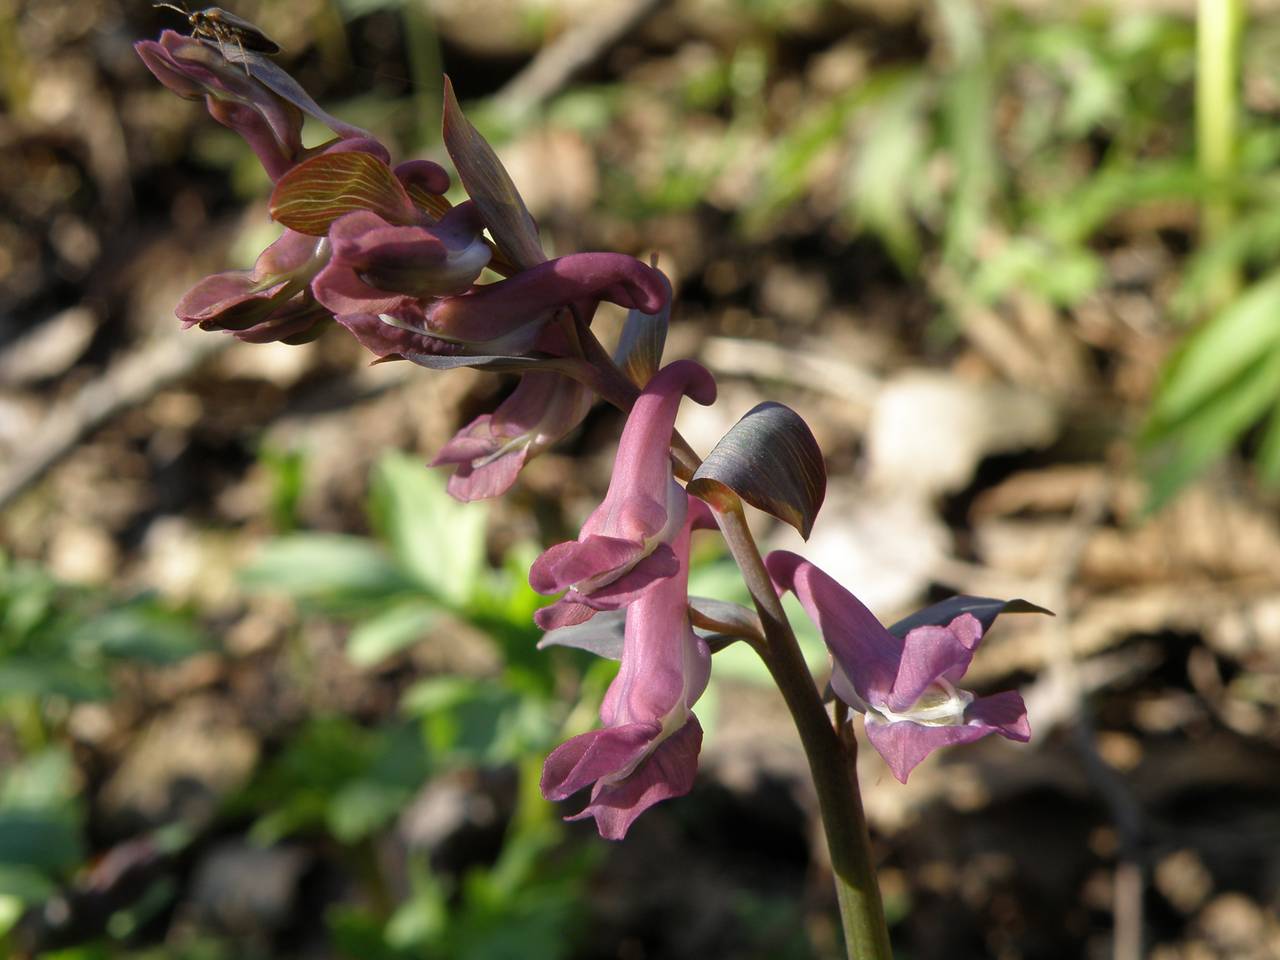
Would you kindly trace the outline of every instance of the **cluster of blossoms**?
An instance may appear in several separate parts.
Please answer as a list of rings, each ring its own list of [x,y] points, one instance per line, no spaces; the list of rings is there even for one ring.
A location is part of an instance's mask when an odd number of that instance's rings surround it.
[[[551,547],[533,564],[529,581],[540,593],[563,596],[536,615],[549,640],[602,649],[598,637],[621,634],[620,669],[601,706],[602,728],[571,738],[548,756],[541,785],[546,798],[561,801],[590,786],[590,802],[577,817],[594,817],[602,836],[621,839],[639,814],[659,800],[687,793],[693,784],[703,732],[691,709],[709,682],[712,651],[687,592],[691,532],[716,526],[716,512],[677,480],[671,453],[676,415],[683,398],[710,405],[717,391],[711,373],[691,360],[659,367],[671,288],[659,270],[629,256],[592,252],[547,259],[533,221],[505,171],[446,90],[444,141],[470,199],[453,207],[446,198],[450,176],[436,163],[418,160],[392,166],[389,151],[367,133],[325,113],[284,71],[260,54],[168,32],[136,47],[153,74],[180,96],[205,100],[212,117],[245,137],[275,184],[270,210],[285,232],[259,256],[252,271],[218,273],[199,282],[177,305],[182,322],[254,342],[305,342],[334,320],[381,360],[404,359],[436,369],[467,365],[522,373],[516,389],[497,409],[465,426],[432,461],[456,467],[448,490],[462,501],[497,496],[512,486],[522,465],[579,425],[598,393],[629,409],[606,498],[583,524],[577,540]],[[1030,738],[1025,707],[1014,691],[978,698],[956,686],[986,629],[1006,603],[958,597],[886,630],[852,594],[795,553],[775,552],[764,561],[776,592],[793,591],[821,631],[833,655],[832,692],[864,717],[868,737],[900,781],[932,750],[998,733],[1016,741]],[[603,352],[588,328],[603,300],[631,309],[616,362]],[[741,607],[741,616],[715,619],[721,637],[760,638],[755,615]],[[337,137],[317,147],[303,147],[300,130],[306,114],[329,127]],[[813,441],[800,421],[799,436],[782,437],[777,449]],[[503,279],[478,283],[486,266]]]

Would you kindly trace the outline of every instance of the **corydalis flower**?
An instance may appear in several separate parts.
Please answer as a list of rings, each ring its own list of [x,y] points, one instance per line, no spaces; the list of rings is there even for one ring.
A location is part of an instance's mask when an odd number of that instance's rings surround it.
[[[180,300],[175,311],[186,327],[197,325],[206,330],[225,330],[247,342],[281,341],[295,343],[315,337],[317,324],[329,317],[329,312],[310,295],[307,285],[328,259],[327,240],[287,231],[260,254],[252,271],[229,271],[205,277]]]
[[[513,485],[519,472],[528,461],[558,441],[582,421],[594,401],[594,394],[581,384],[560,374],[547,372],[533,372],[524,374],[512,394],[492,413],[480,416],[465,427],[437,453],[430,466],[458,465],[446,488],[456,499],[467,501],[497,497]]]
[[[609,253],[581,253],[545,261],[506,280],[476,286],[466,293],[429,300],[401,297],[389,299],[381,310],[366,309],[346,315],[338,309],[338,319],[372,352],[383,358],[459,354],[496,354],[523,355],[532,349],[557,311],[565,307],[581,305],[588,316],[600,300],[609,300],[624,307],[657,313],[667,303],[668,287],[662,274],[632,257]],[[339,306],[355,306],[353,301],[335,301],[317,278],[317,298]]]
[[[622,839],[636,817],[658,801],[686,794],[693,786],[703,732],[691,708],[708,683],[711,663],[708,645],[692,631],[687,614],[688,555],[691,524],[685,521],[671,543],[677,570],[627,607],[621,669],[604,698],[600,714],[605,728],[574,737],[556,749],[546,760],[541,786],[547,800],[560,801],[594,783],[590,802],[584,810],[569,819],[595,818],[600,834],[607,839]]]
[[[596,610],[617,609],[632,601],[656,581],[676,574],[678,562],[670,544],[685,521],[688,497],[672,475],[669,449],[679,402],[685,394],[704,406],[714,401],[716,389],[712,375],[696,362],[684,360],[670,364],[654,376],[634,404],[622,433],[607,496],[582,526],[577,541],[558,544],[545,551],[530,568],[530,584],[544,595],[568,590],[559,602],[537,612],[537,624],[547,630],[587,620]]]
[[[858,599],[820,569],[792,552],[778,551],[768,555],[765,564],[777,589],[793,591],[822,634],[834,660],[831,687],[840,699],[863,713],[867,738],[885,760],[896,778],[905,783],[911,770],[937,748],[975,741],[992,733],[1025,743],[1031,736],[1023,699],[1013,690],[979,698],[956,686],[966,671],[984,632],[981,622],[970,613],[961,614],[944,626],[921,626],[910,631],[901,639],[890,633]]]
[[[437,225],[393,225],[371,211],[356,211],[340,217],[329,227],[328,238],[332,248],[332,258],[311,284],[316,298],[336,314],[383,313],[396,309],[405,298],[446,296],[468,290],[490,259],[490,250],[481,235],[483,229],[473,204],[466,202],[450,210]]]

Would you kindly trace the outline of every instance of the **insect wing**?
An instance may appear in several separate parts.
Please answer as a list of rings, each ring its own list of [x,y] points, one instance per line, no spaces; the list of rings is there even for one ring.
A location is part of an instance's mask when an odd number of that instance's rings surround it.
[[[201,21],[202,28],[214,35],[221,42],[238,42],[244,49],[269,54],[278,53],[281,48],[260,29],[249,21],[219,7],[209,7],[195,14]]]

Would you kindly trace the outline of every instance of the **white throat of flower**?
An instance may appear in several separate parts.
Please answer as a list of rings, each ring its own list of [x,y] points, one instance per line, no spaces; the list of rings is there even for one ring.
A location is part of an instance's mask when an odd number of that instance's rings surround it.
[[[927,726],[962,726],[966,724],[965,711],[975,698],[972,692],[956,687],[944,678],[939,678],[933,682],[913,705],[903,712],[895,712],[880,704],[869,705],[866,718],[878,723],[911,722]]]

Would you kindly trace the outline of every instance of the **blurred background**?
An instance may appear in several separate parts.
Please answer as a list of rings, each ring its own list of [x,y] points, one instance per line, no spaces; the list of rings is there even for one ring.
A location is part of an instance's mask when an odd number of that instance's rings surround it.
[[[1280,3],[1176,0],[1070,4],[1021,0],[246,0],[233,6],[284,48],[278,59],[332,112],[374,131],[400,156],[445,159],[439,139],[442,70],[509,166],[553,252],[602,249],[657,256],[678,291],[667,357],[700,357],[720,378],[721,402],[682,417],[680,429],[702,452],[760,398],[782,399],[809,420],[829,460],[830,489],[807,552],[889,621],[954,591],[1029,599],[1058,616],[1001,618],[968,676],[979,690],[1023,689],[1035,736],[1028,746],[989,741],[934,757],[901,787],[867,748],[858,759],[895,945],[902,958],[1272,958],[1280,955],[1280,193]],[[525,572],[541,545],[570,537],[606,487],[620,417],[603,408],[496,503],[457,506],[424,461],[463,423],[497,403],[509,380],[379,364],[337,332],[305,346],[251,345],[178,327],[172,306],[203,274],[246,265],[275,236],[264,208],[270,184],[241,140],[154,82],[130,46],[183,20],[140,0],[0,0],[0,955],[83,960],[766,958],[825,960],[843,955],[804,762],[778,696],[748,652],[726,649],[698,711],[708,735],[694,793],[644,814],[625,843],[609,845],[540,800],[536,780],[549,747],[590,727],[613,666],[563,648],[539,654]],[[735,600],[735,574],[711,539],[695,544],[694,593]],[[769,548],[798,543],[761,523]],[[798,620],[819,673],[822,646]]]

